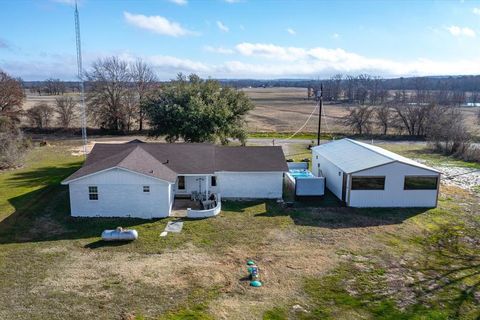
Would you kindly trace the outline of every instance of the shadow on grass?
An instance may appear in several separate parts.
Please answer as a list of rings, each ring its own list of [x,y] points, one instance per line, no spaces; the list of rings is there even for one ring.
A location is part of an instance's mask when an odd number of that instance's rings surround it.
[[[305,203],[300,206],[288,208],[275,203],[267,203],[267,209],[265,213],[257,214],[257,216],[271,217],[280,216],[289,216],[296,225],[319,227],[332,229],[353,228],[358,228],[387,225],[399,224],[410,218],[423,213],[430,209],[426,208],[377,208],[361,209],[345,207],[324,207],[313,205],[309,206]],[[309,204],[316,204],[314,201]]]
[[[95,241],[85,245],[84,248],[90,249],[94,249],[106,247],[117,247],[126,245],[131,243],[133,241],[110,241],[99,240]]]
[[[422,301],[428,300],[432,296],[437,297],[438,302],[449,306],[450,310],[454,311],[454,317],[458,318],[473,305],[477,306],[480,298],[480,250],[478,244],[480,240],[480,223],[477,219],[465,218],[471,220],[466,224],[437,224],[437,230],[428,235],[423,241],[426,259],[419,265],[413,265],[412,269],[423,274],[422,279],[417,280],[414,285],[418,288],[417,300]],[[480,319],[480,309],[477,309],[475,315]]]

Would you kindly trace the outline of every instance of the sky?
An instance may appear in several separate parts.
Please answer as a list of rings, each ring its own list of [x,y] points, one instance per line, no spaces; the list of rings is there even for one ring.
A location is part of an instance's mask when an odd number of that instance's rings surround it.
[[[196,73],[203,77],[222,78],[276,79],[295,78],[313,79],[326,78],[338,73],[354,75],[364,73],[386,77],[436,75],[480,74],[480,1],[459,0],[427,1],[383,1],[229,0],[79,0],[79,5],[83,61],[86,71],[98,59],[115,56],[127,61],[143,60],[152,65],[161,80],[173,79],[179,73]],[[41,80],[49,78],[76,79],[76,57],[74,15],[74,0],[0,0],[0,69],[25,80]]]

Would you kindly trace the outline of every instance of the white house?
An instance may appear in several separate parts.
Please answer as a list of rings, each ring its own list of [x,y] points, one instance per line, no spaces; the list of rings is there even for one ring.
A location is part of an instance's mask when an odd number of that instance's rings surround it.
[[[138,140],[123,144],[96,144],[80,169],[61,183],[69,186],[71,215],[77,217],[130,217],[149,218],[166,217],[170,215],[175,198],[180,197],[190,197],[192,193],[205,194],[220,194],[223,199],[255,199],[260,198],[277,199],[282,198],[283,184],[283,175],[288,169],[281,147],[231,147],[208,144],[186,144],[144,143]]]
[[[332,193],[351,207],[436,207],[438,198],[440,178],[441,173],[432,168],[379,147],[349,139],[341,139],[312,148],[312,170],[315,175],[325,177],[327,187]]]

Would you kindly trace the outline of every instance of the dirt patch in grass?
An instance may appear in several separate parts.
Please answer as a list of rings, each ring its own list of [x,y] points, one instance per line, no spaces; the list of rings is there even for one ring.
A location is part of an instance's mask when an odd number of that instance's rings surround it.
[[[99,295],[105,296],[109,294],[108,287],[104,287],[103,282],[109,279],[114,279],[127,286],[138,282],[160,287],[170,288],[174,291],[187,289],[193,282],[197,286],[204,288],[217,286],[226,282],[225,265],[221,265],[219,260],[194,248],[190,248],[171,252],[145,255],[133,253],[97,251],[87,249],[70,251],[62,264],[53,270],[49,276],[38,290],[53,289],[70,291],[80,295],[94,296]]]

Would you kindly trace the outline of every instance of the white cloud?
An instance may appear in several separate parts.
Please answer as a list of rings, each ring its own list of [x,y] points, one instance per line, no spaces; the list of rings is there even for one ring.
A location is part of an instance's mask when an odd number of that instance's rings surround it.
[[[231,48],[206,46],[204,50],[221,54],[226,54],[230,59],[212,63],[175,56],[161,55],[138,55],[128,52],[85,52],[84,56],[85,68],[89,69],[93,61],[99,58],[115,55],[126,61],[135,61],[138,57],[151,64],[161,79],[167,80],[175,77],[178,72],[191,73],[196,73],[203,77],[226,78],[256,78],[260,79],[283,78],[325,78],[337,73],[352,74],[368,73],[385,77],[443,75],[480,74],[480,57],[468,59],[434,60],[422,58],[406,60],[396,60],[362,55],[339,48],[313,47],[309,48],[295,47],[286,47],[273,44],[251,43],[243,42]],[[0,64],[4,70],[13,75],[21,77],[26,80],[39,80],[47,78],[75,79],[76,69],[76,57],[72,54],[66,55],[47,53],[26,60],[16,59],[7,60],[0,58]]]
[[[480,15],[480,7],[478,8],[473,8],[472,12],[477,15]]]
[[[156,68],[164,71],[168,71],[170,70],[176,73],[181,72],[208,72],[211,68],[205,64],[201,62],[194,61],[189,59],[183,59],[175,57],[169,56],[156,55],[156,56],[145,57],[145,60],[150,63]]]
[[[188,4],[188,1],[186,0],[169,0],[170,2],[178,5],[183,6]]]
[[[264,59],[268,62],[256,63],[248,63],[237,61],[230,61],[224,64],[225,69],[237,76],[266,77],[299,77],[325,75],[330,75],[337,72],[357,74],[363,72],[385,76],[428,75],[440,75],[473,74],[480,72],[480,59],[447,61],[437,61],[421,58],[409,61],[399,61],[387,59],[367,57],[339,48],[334,49],[319,47],[310,48],[288,47],[278,46],[273,44],[253,43],[244,42],[236,45],[235,49],[241,56]],[[473,71],[472,65],[476,66]]]
[[[296,35],[296,31],[291,28],[287,28],[286,31],[291,35]]]
[[[217,26],[221,31],[225,32],[229,32],[229,28],[224,24],[220,21],[216,21]]]
[[[476,35],[475,31],[470,28],[466,27],[461,27],[453,25],[445,28],[451,33],[449,34],[451,34],[456,37],[464,36],[469,37],[475,37]]]
[[[66,5],[73,6],[75,5],[75,0],[50,0],[53,2]],[[76,1],[78,2],[79,5],[80,3],[80,1]]]
[[[204,48],[203,49],[208,52],[214,53],[225,54],[233,54],[234,52],[234,50],[232,49],[222,47],[204,46]]]
[[[133,14],[128,12],[124,12],[124,17],[127,22],[128,23],[139,28],[145,29],[159,34],[171,36],[176,37],[196,34],[195,32],[188,30],[184,28],[178,23],[170,21],[164,17],[160,16],[147,16],[140,14]]]
[[[133,62],[140,58],[144,61],[151,65],[164,79],[171,77],[175,77],[176,74],[180,72],[189,73],[199,73],[205,75],[212,71],[211,67],[201,62],[172,56],[158,55],[144,56],[146,55],[136,55],[129,53],[123,53],[118,55],[120,59],[124,60],[128,62]]]

